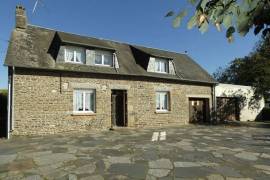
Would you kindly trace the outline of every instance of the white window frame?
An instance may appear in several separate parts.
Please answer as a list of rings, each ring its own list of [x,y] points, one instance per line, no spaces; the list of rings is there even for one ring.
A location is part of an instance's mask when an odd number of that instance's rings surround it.
[[[109,51],[99,50],[95,50],[95,57],[97,53],[101,55],[102,61],[101,59],[101,64],[97,64],[96,61],[96,59],[94,59],[94,62],[96,66],[100,66],[113,67],[114,65],[114,53],[113,53]],[[108,55],[112,57],[112,62],[111,64],[113,65],[109,65],[104,63],[105,59],[104,56],[107,55]]]
[[[156,91],[156,97],[155,102],[156,100],[156,106],[155,107],[157,112],[166,112],[170,111],[170,92],[168,91]],[[167,109],[157,109],[157,96],[159,96],[159,102],[160,104],[159,105],[161,108],[161,101],[160,101],[161,97],[160,99],[161,94],[166,94],[167,96],[167,103],[166,101],[167,105]]]
[[[169,72],[169,60],[160,58],[155,58],[155,68],[155,72],[159,73],[168,74]],[[161,69],[163,62],[165,65],[165,71],[163,71],[165,72],[161,71],[162,67]],[[158,65],[160,70],[158,71],[157,69],[156,71],[157,67],[156,69],[156,64],[158,61]]]
[[[75,89],[73,92],[73,113],[78,114],[92,113],[93,115],[96,111],[96,90],[94,89]],[[94,93],[94,99],[93,110],[86,111],[85,108],[86,110],[86,103],[85,96],[86,98],[86,93]],[[82,92],[83,94],[83,111],[77,111],[76,106],[76,92]],[[91,106],[91,100],[90,102],[90,108]]]
[[[85,50],[83,48],[73,47],[65,47],[64,50],[64,56],[65,62],[70,63],[79,64],[83,64],[85,61],[85,54],[84,56]],[[69,50],[73,51],[73,53],[74,61],[69,61],[67,57],[67,50]],[[82,54],[82,58],[80,62],[76,62],[76,60],[77,52],[81,52]]]

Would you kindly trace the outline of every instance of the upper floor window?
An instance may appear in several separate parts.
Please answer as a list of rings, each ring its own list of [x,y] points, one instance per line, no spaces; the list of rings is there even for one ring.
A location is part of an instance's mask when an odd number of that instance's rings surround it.
[[[168,60],[159,58],[156,58],[155,61],[155,72],[162,73],[168,73],[169,71],[169,69]]]
[[[95,50],[95,65],[109,66],[113,66],[113,53],[108,51]]]
[[[65,50],[65,62],[76,63],[84,63],[85,61],[85,50],[83,48],[71,47],[66,47]]]

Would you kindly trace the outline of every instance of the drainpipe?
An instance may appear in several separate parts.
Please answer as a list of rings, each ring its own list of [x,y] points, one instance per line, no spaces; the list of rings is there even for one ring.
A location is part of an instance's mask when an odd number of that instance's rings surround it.
[[[15,72],[15,68],[13,65],[12,69],[11,88],[11,133],[14,129],[14,78]]]
[[[116,72],[118,73],[118,70],[115,65],[116,63],[116,57],[117,59],[116,54],[114,51],[113,56],[113,66]],[[117,63],[119,64],[118,61]]]
[[[7,108],[8,112],[7,117],[7,127],[6,127],[7,129],[6,134],[7,132],[6,136],[8,140],[10,137],[10,125],[11,117],[10,119],[11,110],[10,105],[11,107],[11,81],[10,68],[8,71],[8,99]]]
[[[12,109],[13,103],[13,73],[15,69],[14,67],[9,67],[8,72],[8,101],[7,108],[8,112],[7,117],[7,129],[6,136],[8,140],[10,137],[10,133],[13,128],[13,122],[12,124],[13,116],[13,107]]]
[[[213,111],[212,109],[213,112],[212,121],[215,120],[216,120],[216,96],[215,89],[216,85],[215,83],[212,87],[212,107]]]

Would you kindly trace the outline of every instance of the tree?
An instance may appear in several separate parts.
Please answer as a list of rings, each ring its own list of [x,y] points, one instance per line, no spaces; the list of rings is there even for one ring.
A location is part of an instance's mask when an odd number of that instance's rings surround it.
[[[238,58],[232,61],[227,67],[223,68],[219,68],[213,75],[216,80],[222,83],[227,83],[245,85],[253,86],[255,89],[255,99],[262,97],[268,98],[270,89],[270,35],[266,35],[268,36],[263,37],[261,41],[256,45],[254,52],[250,53],[250,55],[243,58]]]
[[[206,0],[187,0],[192,6],[195,10],[187,25],[188,29],[191,29],[196,26],[203,33],[207,31],[209,24],[214,25],[220,32],[223,26],[226,30],[226,36],[229,42],[233,42],[233,34],[237,31],[240,35],[245,36],[253,27],[255,36],[261,32],[265,36],[270,30],[269,26],[270,24],[270,0]],[[169,11],[166,15],[167,18],[173,16],[173,27],[179,27],[183,19],[188,13],[188,9],[183,9],[177,14],[173,11]]]

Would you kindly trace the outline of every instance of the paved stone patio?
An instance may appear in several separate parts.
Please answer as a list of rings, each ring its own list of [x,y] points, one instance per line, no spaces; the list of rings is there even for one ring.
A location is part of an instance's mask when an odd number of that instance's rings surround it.
[[[0,140],[0,179],[68,179],[72,180],[81,179],[91,179],[95,180],[110,179],[145,179],[149,180],[162,179],[197,179],[220,180],[226,179],[231,180],[266,179],[270,179],[270,129],[239,127],[207,126],[190,126],[185,126],[149,129],[122,129],[111,131],[96,132],[79,134],[73,133],[68,134],[30,137],[14,137],[10,140]],[[166,140],[160,141],[152,141],[153,132],[162,132],[166,131]]]

